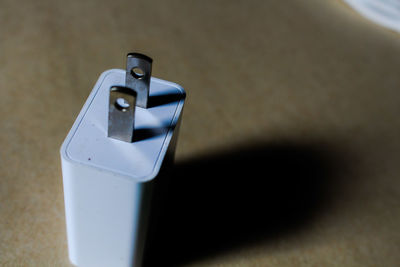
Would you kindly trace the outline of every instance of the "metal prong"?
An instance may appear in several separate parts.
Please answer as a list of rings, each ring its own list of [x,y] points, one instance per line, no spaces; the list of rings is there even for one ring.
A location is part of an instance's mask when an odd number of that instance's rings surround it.
[[[127,55],[126,78],[126,87],[131,88],[137,92],[137,101],[136,105],[143,108],[147,108],[148,104],[150,84],[151,73],[152,63],[152,59],[142,54],[136,53],[130,53]]]
[[[133,142],[134,127],[136,96],[137,95],[135,91],[129,88],[118,86],[113,86],[110,88],[109,103],[108,130],[108,137],[116,139],[127,142]]]

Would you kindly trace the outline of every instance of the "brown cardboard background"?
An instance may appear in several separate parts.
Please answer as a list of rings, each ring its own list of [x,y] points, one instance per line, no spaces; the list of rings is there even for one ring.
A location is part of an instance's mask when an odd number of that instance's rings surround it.
[[[193,260],[186,263],[198,266],[393,266],[400,262],[400,164],[400,115],[400,40],[399,35],[368,22],[339,1],[145,1],[15,1],[1,0],[0,8],[0,266],[68,266],[59,148],[100,73],[106,69],[123,67],[126,53],[133,50],[149,54],[154,60],[153,75],[182,85],[188,93],[177,151],[177,163],[242,144],[259,142],[322,143],[346,161],[346,168],[339,170],[334,178],[341,182],[333,191],[330,205],[302,230],[264,242]]]

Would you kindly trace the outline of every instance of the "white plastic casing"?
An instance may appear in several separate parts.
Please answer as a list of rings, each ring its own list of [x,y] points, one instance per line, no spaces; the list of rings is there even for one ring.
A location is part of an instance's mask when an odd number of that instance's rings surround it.
[[[105,71],[100,77],[61,147],[61,156],[68,244],[70,261],[77,266],[137,266],[141,265],[151,193],[152,182],[159,173],[165,157],[173,154],[180,119],[183,107],[185,92],[179,85],[151,77],[150,98],[162,99],[169,96],[183,96],[171,101],[160,102],[155,106],[146,109],[136,107],[134,133],[141,133],[139,139],[132,143],[128,143],[107,137],[109,89],[114,85],[125,85],[125,70],[114,70]]]

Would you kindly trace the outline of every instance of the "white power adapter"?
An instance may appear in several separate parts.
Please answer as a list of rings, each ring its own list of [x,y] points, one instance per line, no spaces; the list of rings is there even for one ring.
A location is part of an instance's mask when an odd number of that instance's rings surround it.
[[[78,266],[137,266],[141,265],[152,191],[155,181],[162,178],[159,171],[172,162],[185,96],[184,89],[177,84],[151,77],[152,60],[146,56],[136,53],[129,53],[127,59],[127,70],[114,69],[106,71],[101,75],[61,147],[61,156],[69,257],[71,262]]]

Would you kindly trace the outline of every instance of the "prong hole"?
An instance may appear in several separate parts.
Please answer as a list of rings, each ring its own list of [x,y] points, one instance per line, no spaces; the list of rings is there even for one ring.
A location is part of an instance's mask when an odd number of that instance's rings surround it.
[[[117,98],[115,102],[115,107],[119,110],[124,112],[128,110],[127,109],[131,106],[130,105],[126,99],[122,98]]]
[[[142,69],[138,67],[135,67],[131,69],[131,74],[134,78],[139,79],[143,78],[145,74],[143,70]]]

